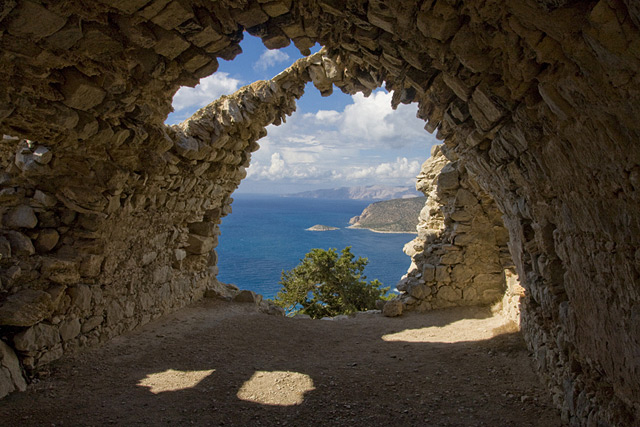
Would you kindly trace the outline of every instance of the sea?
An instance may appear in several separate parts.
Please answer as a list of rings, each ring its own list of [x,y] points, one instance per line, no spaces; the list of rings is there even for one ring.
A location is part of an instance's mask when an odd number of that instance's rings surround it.
[[[235,194],[232,206],[233,213],[222,219],[218,249],[219,281],[236,285],[241,289],[253,290],[267,298],[273,298],[281,287],[279,283],[282,271],[294,268],[312,248],[326,249],[335,248],[339,251],[350,245],[356,258],[363,257],[369,260],[364,270],[367,280],[377,279],[393,291],[396,284],[409,268],[411,259],[402,252],[403,246],[414,238],[414,233],[377,233],[369,230],[348,228],[350,218],[361,214],[362,210],[372,202],[359,200],[335,200],[248,194]],[[318,224],[340,228],[332,231],[307,231],[306,229]]]

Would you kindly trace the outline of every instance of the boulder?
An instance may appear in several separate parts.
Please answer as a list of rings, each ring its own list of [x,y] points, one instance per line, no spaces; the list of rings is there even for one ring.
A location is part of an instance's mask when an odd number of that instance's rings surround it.
[[[52,298],[50,294],[39,290],[25,289],[15,294],[11,295],[0,307],[0,325],[28,327],[26,326],[32,326],[50,316],[53,310],[52,303]]]
[[[40,253],[45,253],[51,251],[55,247],[59,240],[59,233],[54,229],[43,229],[38,235],[35,242],[35,249]]]
[[[235,285],[222,283],[216,280],[213,280],[205,291],[204,296],[205,298],[209,298],[220,299],[230,301],[239,293],[239,289]]]
[[[26,205],[21,205],[14,208],[7,213],[4,217],[3,226],[10,228],[28,228],[30,229],[36,226],[38,221],[34,211],[30,206]]]
[[[252,303],[259,304],[262,300],[262,295],[257,294],[253,291],[247,290],[242,290],[232,299],[236,302],[243,303]]]
[[[19,256],[29,256],[35,254],[35,249],[30,239],[25,235],[19,232],[15,231],[10,231],[6,233],[6,237],[9,241],[12,255]]]
[[[14,343],[15,347],[18,351],[29,352],[39,351],[45,348],[52,348],[60,343],[60,335],[58,329],[54,326],[40,323],[18,334],[14,338]]]
[[[213,237],[207,237],[194,234],[190,234],[187,241],[188,246],[185,248],[188,253],[199,255],[204,254],[212,250],[216,246],[217,240]]]
[[[25,391],[27,385],[17,357],[12,349],[7,344],[0,340],[0,399],[14,391]]]
[[[264,300],[259,303],[259,311],[268,315],[272,315],[284,317],[285,315],[285,310],[281,307],[269,300]]]
[[[382,314],[387,317],[394,317],[401,316],[403,312],[403,303],[399,300],[393,300],[387,301],[384,305],[382,310]]]
[[[76,284],[80,279],[80,275],[78,269],[78,264],[74,261],[55,258],[44,258],[42,263],[41,272],[43,276],[53,282],[61,284]]]

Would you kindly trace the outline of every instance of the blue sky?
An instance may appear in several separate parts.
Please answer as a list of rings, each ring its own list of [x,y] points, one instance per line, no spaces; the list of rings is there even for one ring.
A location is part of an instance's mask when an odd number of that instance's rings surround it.
[[[272,193],[281,194],[323,188],[364,185],[414,185],[420,166],[428,158],[432,144],[437,143],[434,136],[423,130],[424,122],[416,118],[417,104],[399,106],[394,112],[390,105],[391,95],[381,88],[367,98],[360,94],[349,96],[335,88],[333,95],[323,98],[313,85],[309,83],[295,113],[281,126],[268,126],[267,136],[259,141],[261,148],[253,154],[247,177],[237,192],[252,193]],[[279,50],[267,50],[259,39],[246,34],[241,46],[244,52],[231,61],[220,61],[220,68],[214,75],[201,80],[197,88],[181,88],[173,99],[174,112],[167,119],[167,124],[176,124],[191,116],[195,111],[223,95],[232,93],[241,87],[257,80],[270,79],[302,56],[293,45]]]

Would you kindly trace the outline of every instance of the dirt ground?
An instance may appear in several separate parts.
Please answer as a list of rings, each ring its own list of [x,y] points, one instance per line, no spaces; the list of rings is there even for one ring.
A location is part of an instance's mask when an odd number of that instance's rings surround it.
[[[561,426],[560,418],[534,373],[521,335],[483,308],[459,308],[387,319],[378,314],[366,314],[343,320],[315,320],[280,318],[257,313],[253,305],[206,300],[115,339],[101,347],[53,365],[50,376],[31,385],[26,393],[15,393],[0,402],[0,426],[123,425],[354,426]]]

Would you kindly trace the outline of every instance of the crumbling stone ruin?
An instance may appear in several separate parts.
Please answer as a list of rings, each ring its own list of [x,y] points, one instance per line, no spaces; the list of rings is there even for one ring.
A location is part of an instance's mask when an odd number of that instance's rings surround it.
[[[427,205],[420,239],[407,247],[415,262],[404,283],[408,304],[420,309],[490,300],[517,275],[525,292],[520,301],[521,326],[541,375],[568,423],[575,425],[637,425],[640,418],[640,138],[640,7],[633,0],[520,0],[516,1],[290,0],[112,0],[61,2],[45,0],[9,0],[0,4],[0,133],[7,136],[0,144],[0,255],[0,396],[25,386],[22,370],[31,371],[77,349],[103,341],[186,304],[215,289],[217,225],[231,210],[231,194],[242,179],[267,125],[280,123],[293,109],[309,80],[325,95],[335,86],[348,93],[368,93],[383,84],[393,93],[393,104],[417,102],[428,131],[438,133],[447,162],[436,179],[434,165],[426,167],[419,183],[443,208]],[[209,105],[180,126],[164,126],[174,92],[216,71],[218,58],[234,59],[245,31],[261,38],[269,49],[283,48],[292,41],[305,54],[318,41],[326,50],[299,62],[269,82],[257,82]],[[485,231],[495,254],[484,265],[469,237],[478,226]],[[468,208],[475,216],[461,218]]]
[[[465,305],[487,305],[502,299],[509,282],[509,296],[519,287],[507,245],[509,236],[503,224],[500,212],[491,198],[471,179],[460,161],[450,162],[443,153],[441,146],[434,146],[431,156],[424,164],[417,181],[417,188],[429,197],[419,217],[418,236],[405,246],[405,252],[413,259],[407,275],[398,285],[398,290],[405,292],[401,299],[408,309],[426,310],[442,307]]]

